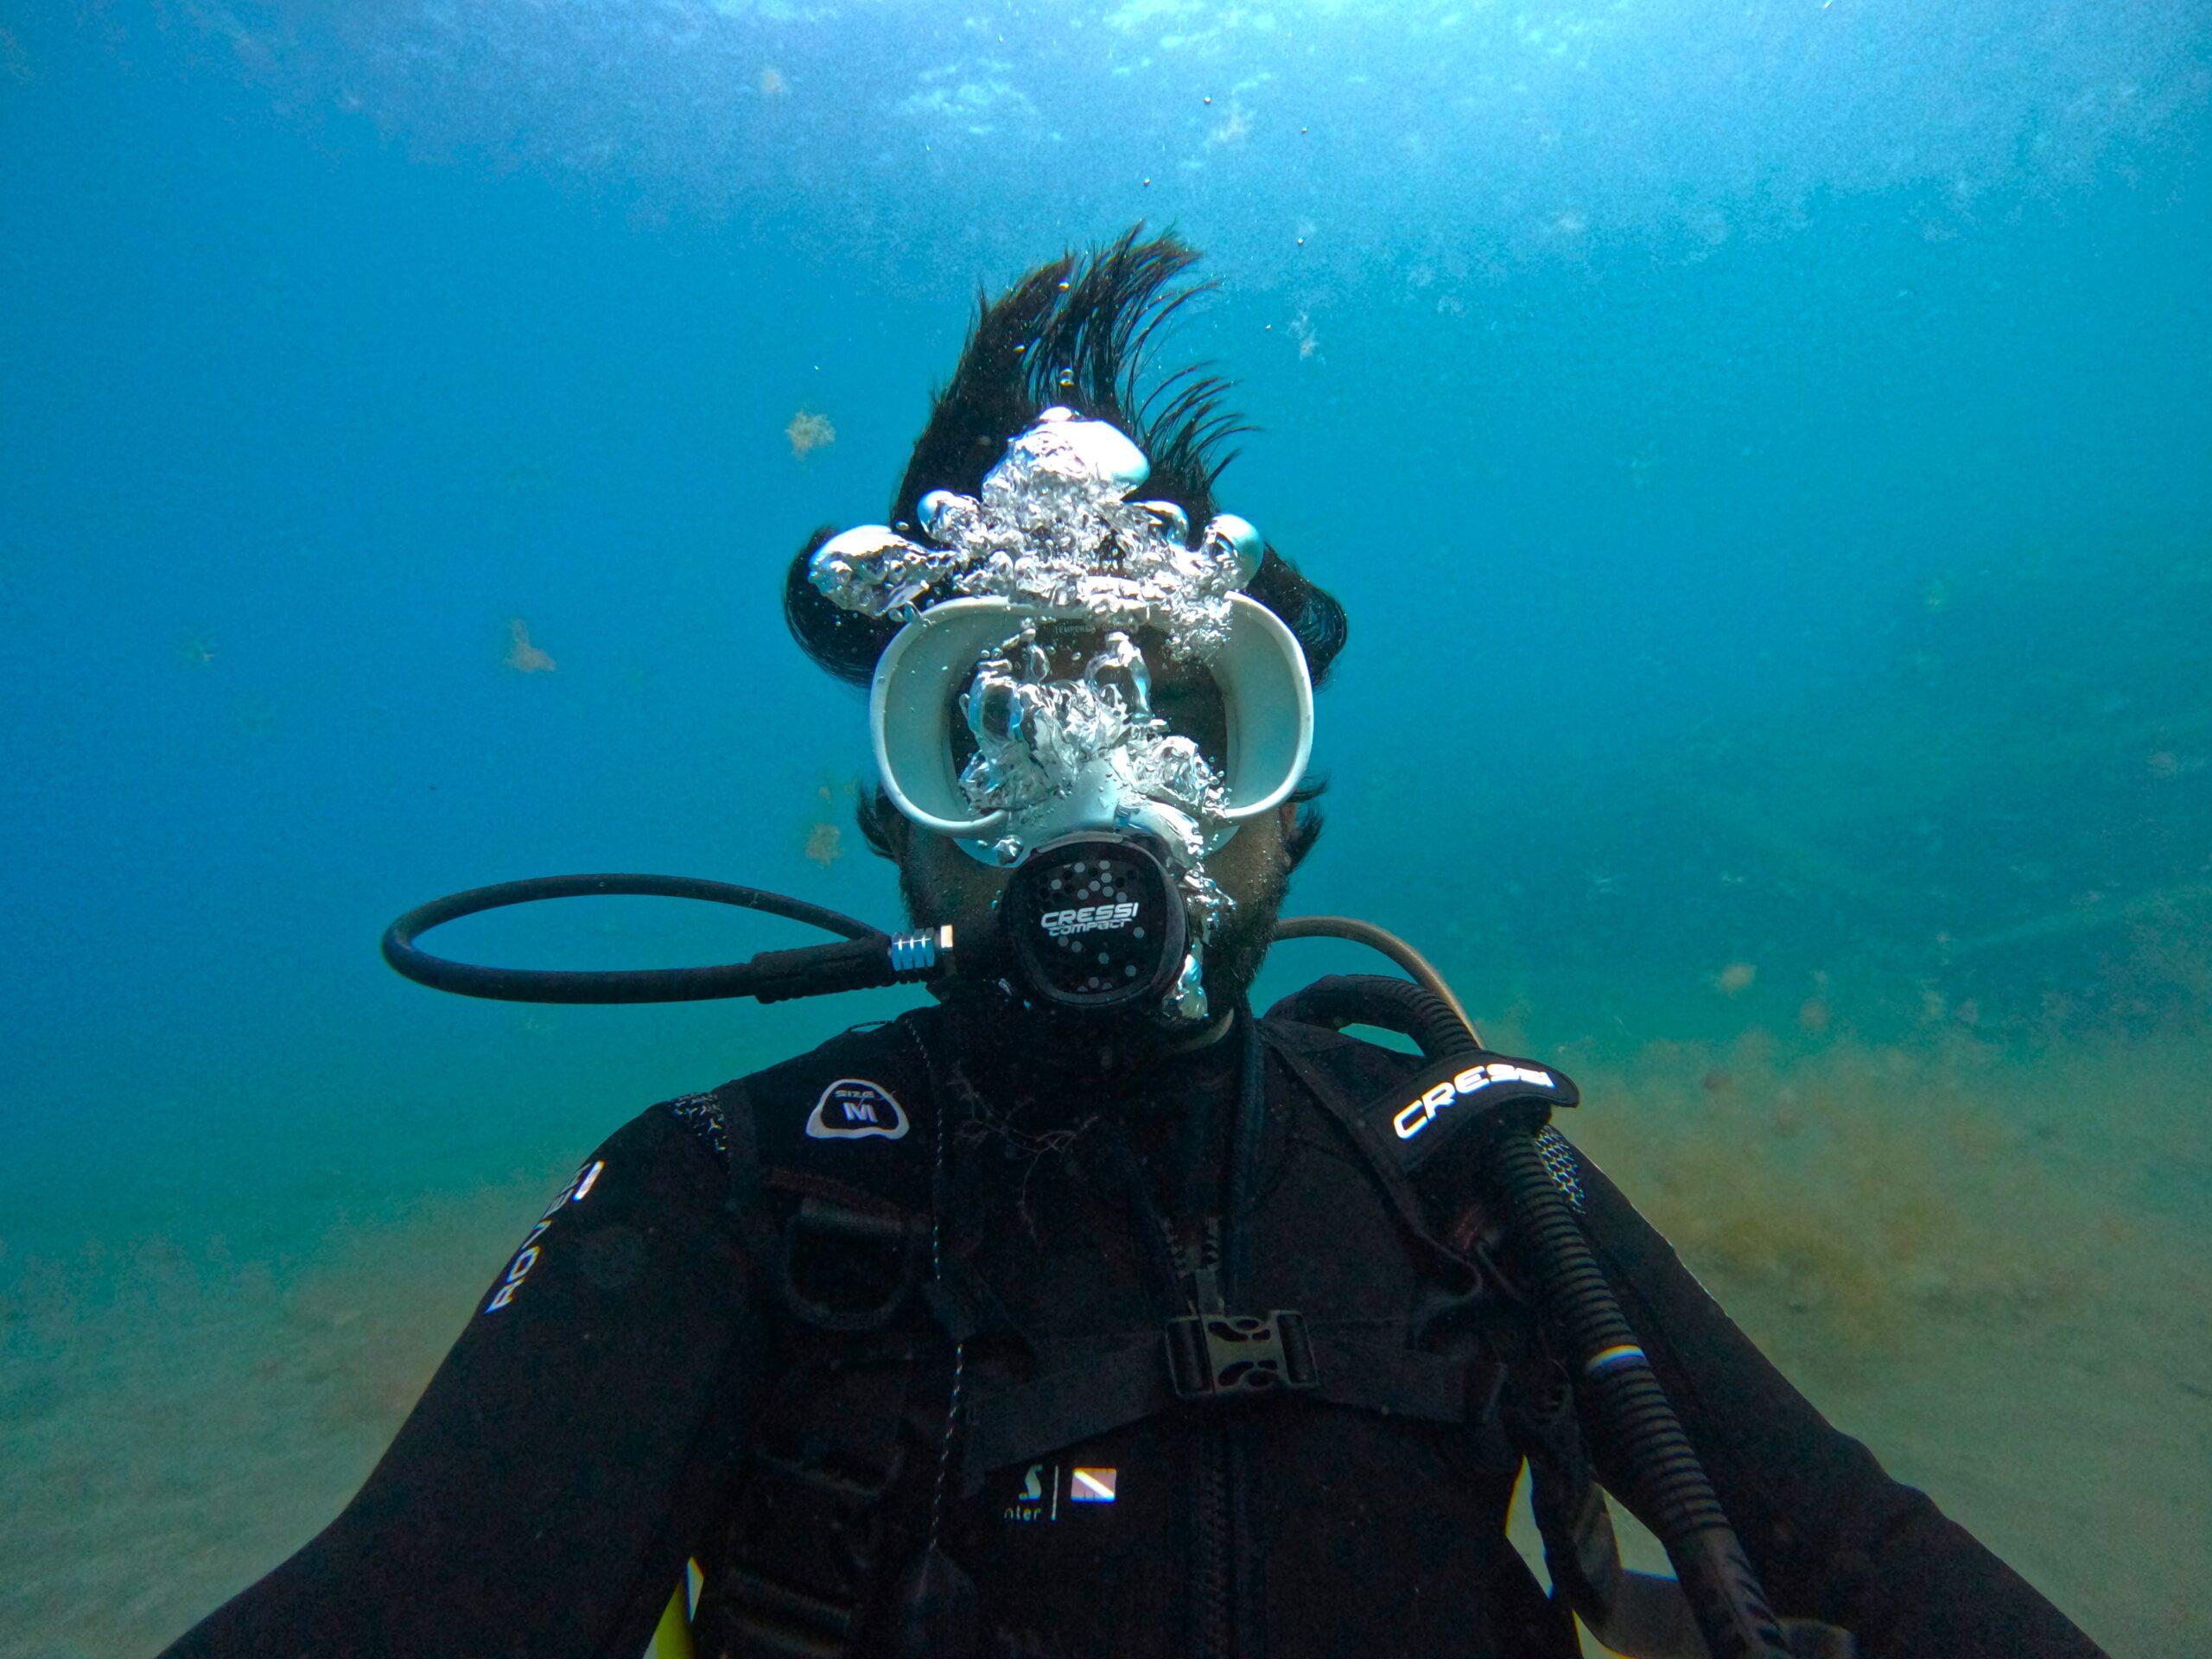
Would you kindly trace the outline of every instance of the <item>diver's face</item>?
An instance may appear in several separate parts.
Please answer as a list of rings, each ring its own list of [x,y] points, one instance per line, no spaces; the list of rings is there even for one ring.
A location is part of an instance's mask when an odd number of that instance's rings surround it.
[[[1203,876],[1217,910],[1201,959],[1206,1001],[1217,1015],[1224,1014],[1241,1000],[1259,969],[1287,889],[1296,807],[1287,801],[1276,810],[1242,823],[1226,842],[1207,852],[1191,874]],[[907,909],[917,925],[977,930],[1008,887],[1009,870],[982,863],[953,841],[922,830],[902,819],[896,822],[893,844]],[[1210,776],[1222,775],[1228,746],[1227,712],[1214,677],[1201,665],[1177,663],[1157,639],[1148,639],[1142,654],[1149,671],[1132,688],[1159,732],[1186,741]],[[1058,685],[1087,671],[1102,643],[1086,629],[1058,635],[1043,629],[1034,637],[1042,658],[1032,671],[1033,681],[1050,671]],[[948,723],[956,766],[969,766],[977,743],[967,720],[969,703],[964,698]],[[1007,1032],[1017,1042],[1031,1023],[1017,1018]],[[1179,855],[1170,854],[1171,874],[1187,868]],[[1201,835],[1205,825],[1177,812],[1173,814]],[[1188,1031],[1219,1030],[1218,1019]]]

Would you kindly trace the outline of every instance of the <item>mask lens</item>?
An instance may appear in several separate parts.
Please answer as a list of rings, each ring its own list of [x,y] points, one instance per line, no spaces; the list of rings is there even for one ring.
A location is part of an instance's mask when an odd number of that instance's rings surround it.
[[[1225,776],[1229,748],[1226,702],[1211,673],[1201,664],[1173,661],[1162,635],[1154,629],[1138,629],[1132,639],[1134,660],[1114,661],[1108,636],[1089,624],[1046,624],[1038,630],[1040,658],[1031,658],[1020,649],[1007,650],[997,658],[1018,676],[1043,668],[1048,679],[1073,683],[1085,679],[1117,694],[1125,711],[1139,721],[1149,716],[1165,720],[1167,734],[1188,738],[1217,776]],[[988,696],[978,715],[978,682],[971,677],[950,687],[945,728],[956,776],[967,766],[980,747],[974,724],[979,716],[995,734],[1007,725],[1006,712],[991,700],[1003,701],[1003,690]]]
[[[875,757],[887,793],[909,821],[953,840],[982,862],[1007,868],[1045,840],[1110,823],[1144,828],[1183,857],[1185,843],[1217,845],[1243,821],[1273,808],[1289,793],[1306,768],[1312,737],[1312,691],[1299,645],[1287,626],[1256,601],[1232,594],[1227,638],[1202,660],[1178,659],[1161,632],[1141,624],[1120,630],[1092,618],[1065,621],[1000,598],[966,598],[940,602],[895,635],[877,669],[869,708]],[[1140,693],[1148,712],[1130,723]]]
[[[1190,739],[1217,776],[1226,777],[1229,749],[1226,707],[1219,688],[1210,673],[1197,665],[1175,665],[1154,681],[1153,690],[1153,713],[1165,720],[1169,733]]]

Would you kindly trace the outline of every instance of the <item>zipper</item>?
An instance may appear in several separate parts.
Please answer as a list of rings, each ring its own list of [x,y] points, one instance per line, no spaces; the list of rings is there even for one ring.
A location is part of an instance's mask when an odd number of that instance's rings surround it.
[[[1264,1056],[1249,1007],[1239,1007],[1245,1046],[1236,1109],[1217,1185],[1203,1179],[1217,1149],[1212,1102],[1193,1102],[1200,1117],[1187,1126],[1177,1209],[1192,1218],[1180,1226],[1165,1211],[1125,1139],[1117,1147],[1141,1256],[1150,1268],[1160,1317],[1226,1313],[1230,1298],[1243,1298],[1249,1291],[1248,1212],[1256,1191],[1264,1090]],[[1187,1482],[1188,1650],[1195,1659],[1263,1659],[1267,1649],[1258,1503],[1256,1427],[1231,1410],[1205,1413],[1188,1420]],[[1200,1196],[1210,1184],[1215,1194],[1211,1201]]]
[[[1191,1592],[1194,1654],[1198,1659],[1236,1659],[1238,1645],[1234,1619],[1236,1554],[1229,1423],[1215,1413],[1192,1423]],[[1220,1220],[1208,1216],[1179,1238],[1166,1223],[1167,1240],[1177,1270],[1176,1283],[1186,1312],[1198,1314],[1225,1313],[1220,1284]]]

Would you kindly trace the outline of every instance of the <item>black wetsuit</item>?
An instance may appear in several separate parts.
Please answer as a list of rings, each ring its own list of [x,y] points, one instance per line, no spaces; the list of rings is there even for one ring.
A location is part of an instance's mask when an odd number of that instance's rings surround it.
[[[892,1651],[899,1578],[931,1537],[976,1586],[982,1653],[996,1655],[1442,1656],[1529,1659],[1574,1651],[1573,1632],[1503,1536],[1519,1456],[1498,1426],[1529,1324],[1508,1294],[1472,1297],[1440,1320],[1431,1269],[1320,1093],[1383,1094],[1412,1070],[1408,1057],[1313,1028],[1264,1022],[1126,1088],[1038,1073],[972,1046],[933,1007],[718,1090],[649,1109],[596,1151],[504,1269],[361,1493],[320,1536],[168,1649],[169,1656],[638,1656],[688,1558],[701,1564],[700,1652]],[[1868,1658],[2095,1656],[2096,1646],[1967,1534],[1823,1420],[1754,1349],[1609,1180],[1579,1157],[1558,1173],[1777,1611],[1848,1628]],[[1161,1321],[1209,1267],[1231,1311],[1295,1308],[1315,1333],[1321,1387],[1257,1403],[1179,1403],[1160,1380]],[[1455,1219],[1462,1248],[1495,1236],[1473,1204]],[[957,1334],[962,1410],[948,1442]]]

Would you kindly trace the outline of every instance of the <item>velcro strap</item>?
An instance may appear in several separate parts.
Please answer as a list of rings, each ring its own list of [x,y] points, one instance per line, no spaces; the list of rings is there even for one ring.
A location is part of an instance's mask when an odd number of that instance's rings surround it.
[[[1330,1403],[1433,1423],[1449,1424],[1486,1421],[1493,1408],[1505,1376],[1504,1367],[1493,1362],[1457,1358],[1407,1348],[1318,1334],[1313,1343],[1320,1379],[1314,1395]]]
[[[1058,1369],[1001,1394],[972,1397],[964,1407],[962,1462],[965,1488],[972,1493],[992,1470],[1032,1460],[1041,1453],[1076,1445],[1141,1421],[1173,1403],[1162,1333],[1154,1330],[1132,1338],[1118,1349],[1083,1363]]]
[[[920,1213],[852,1185],[810,1172],[778,1167],[767,1171],[764,1185],[772,1190],[818,1199],[842,1210],[896,1223],[906,1223]]]

